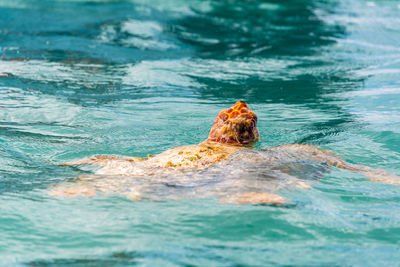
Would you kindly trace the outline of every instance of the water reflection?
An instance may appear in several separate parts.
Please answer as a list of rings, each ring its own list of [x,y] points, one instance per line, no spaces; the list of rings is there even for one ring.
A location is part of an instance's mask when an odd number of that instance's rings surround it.
[[[252,2],[239,3],[211,1],[207,10],[203,11],[193,4],[191,13],[178,16],[172,11],[160,11],[150,6],[126,2],[107,3],[108,13],[97,17],[92,14],[101,12],[104,3],[85,5],[81,6],[79,19],[73,19],[72,13],[76,8],[77,3],[59,2],[53,4],[54,14],[46,13],[44,20],[49,23],[39,25],[35,16],[29,18],[31,27],[15,19],[23,15],[24,10],[3,8],[14,25],[2,25],[6,48],[18,43],[19,47],[11,50],[3,50],[2,60],[30,60],[19,67],[30,73],[22,85],[39,90],[45,94],[65,94],[56,89],[62,86],[76,96],[66,96],[77,104],[88,102],[104,103],[144,97],[136,92],[144,89],[143,83],[125,84],[121,77],[136,76],[125,69],[130,67],[114,64],[147,62],[156,64],[151,70],[154,74],[147,79],[157,78],[157,72],[166,72],[178,78],[174,81],[169,79],[163,83],[146,88],[148,94],[157,93],[157,87],[178,86],[181,79],[194,79],[193,84],[185,84],[196,89],[204,98],[225,99],[243,98],[247,101],[297,103],[312,103],[322,95],[326,87],[350,81],[342,76],[346,69],[338,69],[328,56],[321,55],[334,40],[345,34],[344,28],[336,24],[326,24],[315,14],[317,9],[323,9],[328,14],[335,4],[317,4],[307,1],[296,1],[288,3]],[[30,66],[48,65],[49,60],[60,64],[49,66],[53,70],[34,69]],[[234,72],[241,74],[226,80],[221,77]],[[63,22],[56,21],[63,9]],[[14,63],[8,63],[3,68],[13,68]],[[88,67],[77,66],[77,63],[87,63]],[[31,59],[39,59],[44,61],[30,63]],[[159,66],[159,61],[167,61],[165,66]],[[55,79],[43,73],[52,72]],[[243,73],[246,64],[252,67]],[[64,73],[71,73],[67,80]],[[199,76],[198,68],[204,69]],[[184,63],[189,55],[189,64]],[[203,59],[199,63],[193,59]],[[172,62],[168,59],[179,59]]]
[[[195,14],[184,18],[176,23],[171,30],[181,40],[195,46],[199,51],[197,55],[204,58],[222,59],[236,57],[247,57],[251,56],[266,57],[312,55],[323,47],[333,43],[333,37],[341,37],[346,33],[341,25],[328,25],[315,15],[315,9],[320,8],[327,9],[327,13],[334,9],[335,3],[330,3],[325,5],[310,1],[289,1],[285,2],[279,1],[246,1],[242,2],[232,1],[211,1],[210,8],[207,12],[194,9]]]

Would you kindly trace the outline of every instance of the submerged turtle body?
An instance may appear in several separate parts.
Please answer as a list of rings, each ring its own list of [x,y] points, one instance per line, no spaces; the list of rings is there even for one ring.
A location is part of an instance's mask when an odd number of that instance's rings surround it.
[[[211,191],[220,197],[221,201],[241,203],[258,203],[281,204],[285,202],[284,198],[273,193],[281,186],[272,187],[274,181],[278,181],[277,185],[282,182],[302,188],[310,188],[309,184],[303,182],[304,173],[311,169],[311,175],[305,174],[313,180],[320,179],[329,165],[348,170],[359,172],[371,178],[375,181],[394,184],[400,184],[400,178],[389,174],[382,170],[375,170],[365,166],[353,164],[344,161],[329,151],[324,151],[305,144],[282,145],[277,147],[257,150],[250,147],[259,139],[259,133],[257,127],[257,116],[244,101],[238,101],[231,108],[223,110],[218,114],[211,129],[207,140],[199,144],[169,149],[160,154],[144,158],[109,155],[96,156],[61,165],[73,165],[88,164],[102,166],[95,173],[96,175],[80,179],[71,185],[59,187],[49,194],[53,196],[64,196],[95,195],[97,191],[104,193],[112,192],[123,194],[132,199],[141,199],[140,187],[143,192],[155,185],[163,184],[170,187],[172,180],[174,184],[185,184],[191,187],[206,189],[193,195],[205,196]],[[139,178],[147,179],[147,186],[132,184],[132,180],[137,182]],[[219,184],[219,189],[213,188],[214,192],[201,180],[208,180],[213,185]],[[201,181],[202,185],[193,184],[194,180]],[[155,191],[150,190],[150,196]]]

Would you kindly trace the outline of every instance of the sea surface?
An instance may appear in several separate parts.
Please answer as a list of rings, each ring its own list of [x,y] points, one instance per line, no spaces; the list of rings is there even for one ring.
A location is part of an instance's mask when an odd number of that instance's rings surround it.
[[[381,169],[400,176],[400,1],[328,0],[321,1],[303,0],[275,1],[125,0],[0,0],[0,266],[267,266],[397,266],[400,261],[400,186],[372,182],[359,173],[332,168],[313,181],[311,190],[284,185],[274,192],[291,201],[283,206],[226,204],[213,197],[213,178],[229,181],[231,172],[253,168],[240,178],[243,185],[260,171],[239,161],[215,173],[196,173],[196,181],[208,181],[208,195],[196,190],[197,184],[174,190],[171,184],[159,184],[150,193],[163,198],[132,201],[119,194],[99,194],[94,197],[56,198],[48,196],[54,186],[90,174],[92,170],[62,166],[57,164],[98,154],[113,154],[144,157],[174,147],[195,144],[205,140],[216,114],[239,100],[246,101],[257,114],[261,139],[255,148],[260,149],[286,144],[303,143],[330,150],[350,162]],[[179,197],[181,190],[192,197]]]

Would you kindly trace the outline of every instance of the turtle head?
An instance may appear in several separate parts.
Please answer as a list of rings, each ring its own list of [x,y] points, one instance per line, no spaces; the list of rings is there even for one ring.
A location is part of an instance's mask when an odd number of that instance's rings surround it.
[[[218,114],[215,120],[208,137],[207,141],[239,145],[250,145],[256,142],[259,138],[259,133],[256,125],[257,123],[257,117],[255,113],[251,111],[249,107],[246,103],[242,101],[237,101],[231,108],[223,110]]]

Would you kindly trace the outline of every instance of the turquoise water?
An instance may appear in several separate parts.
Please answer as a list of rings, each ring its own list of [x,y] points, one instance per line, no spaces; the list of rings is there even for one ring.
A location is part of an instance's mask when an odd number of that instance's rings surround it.
[[[372,182],[359,174],[333,168],[308,190],[285,187],[276,192],[292,201],[288,206],[271,206],[222,204],[216,198],[197,195],[189,199],[133,202],[117,194],[66,199],[49,197],[48,193],[55,184],[72,180],[91,171],[55,165],[95,154],[114,154],[140,156],[159,153],[171,147],[194,144],[205,140],[217,112],[239,100],[245,100],[258,115],[261,140],[255,147],[262,148],[291,143],[308,143],[332,150],[351,162],[384,169],[400,176],[400,4],[396,1],[339,0],[335,1],[160,1],[92,1],[0,0],[0,265],[50,266],[55,265],[99,266],[142,265],[152,266],[331,265],[347,266],[398,265],[400,258],[400,187]],[[161,194],[171,189],[161,186],[153,194]],[[210,179],[210,175],[199,173],[200,178]]]

